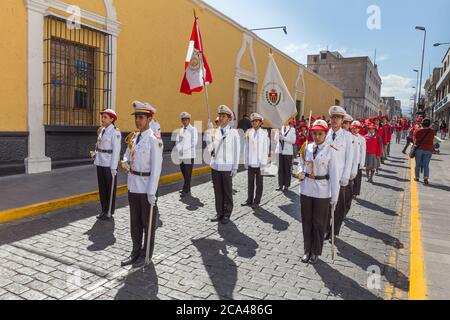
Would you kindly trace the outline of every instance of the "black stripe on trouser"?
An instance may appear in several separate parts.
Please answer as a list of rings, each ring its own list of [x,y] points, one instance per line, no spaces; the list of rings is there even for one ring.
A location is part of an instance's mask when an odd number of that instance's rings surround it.
[[[284,186],[289,188],[291,186],[292,162],[293,156],[289,155],[284,155],[280,154],[279,156],[278,173],[278,178],[279,186],[280,188]]]
[[[258,204],[262,203],[261,202],[263,191],[263,177],[261,174],[261,169],[259,168],[253,168],[249,167],[248,170],[248,194],[247,203]],[[256,196],[255,193],[255,183],[256,185]]]
[[[183,190],[185,192],[191,192],[191,182],[192,178],[193,166],[194,159],[189,159],[191,160],[183,160],[180,165],[180,169],[184,179],[184,183]]]
[[[128,196],[130,207],[130,229],[133,246],[132,255],[139,255],[142,247],[143,239],[144,237],[144,252],[146,252],[147,240],[147,234],[149,222],[150,205],[148,201],[147,194],[138,194],[129,192]],[[155,206],[153,211],[152,230],[152,235],[150,241],[150,259],[153,255],[155,242],[155,236],[159,213],[157,205]]]
[[[335,225],[335,234],[337,237],[340,233],[340,231],[344,218],[345,218],[346,202],[346,187],[341,186],[340,189],[339,196],[334,214],[335,220],[334,227]],[[330,211],[329,209],[328,227],[328,231],[331,235],[331,220],[332,216]]]
[[[362,176],[362,169],[360,169],[359,168],[357,177],[354,179],[353,184],[353,195],[358,196],[359,196],[361,192]]]
[[[216,212],[219,217],[230,217],[232,213],[233,209],[233,199],[232,182],[231,171],[224,172],[220,171],[212,170],[212,179],[214,188]]]
[[[110,198],[111,192],[112,176],[110,167],[103,167],[97,166],[97,173],[98,185],[99,189],[100,201],[103,213],[108,213],[109,209]],[[117,186],[117,179],[115,179],[115,183],[113,197],[111,213],[113,215],[115,211],[115,206]]]
[[[319,256],[322,254],[324,241],[324,235],[328,225],[328,218],[330,210],[330,199],[322,199],[310,197],[301,194],[301,210],[304,245],[305,253],[310,253]]]

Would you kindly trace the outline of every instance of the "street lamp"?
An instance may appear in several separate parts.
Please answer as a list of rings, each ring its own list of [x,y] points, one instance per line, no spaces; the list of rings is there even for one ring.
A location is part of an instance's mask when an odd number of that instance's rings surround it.
[[[250,31],[256,31],[267,30],[282,29],[286,36],[288,34],[287,29],[287,27],[285,26],[281,26],[279,27],[270,27],[264,28],[250,29]]]
[[[417,108],[417,101],[419,85],[419,70],[415,69],[412,69],[414,70],[412,71],[417,73],[417,83],[416,87],[412,87],[415,89],[416,89],[414,97],[414,113],[416,112]]]
[[[450,45],[450,42],[446,43],[436,43],[432,46],[437,47],[444,45]]]
[[[423,31],[424,33],[424,40],[423,45],[422,60],[420,78],[419,92],[418,99],[418,103],[420,103],[421,96],[421,92],[423,75],[423,68],[425,52],[426,38],[426,33],[427,35],[426,28],[421,26],[416,26],[415,30]]]

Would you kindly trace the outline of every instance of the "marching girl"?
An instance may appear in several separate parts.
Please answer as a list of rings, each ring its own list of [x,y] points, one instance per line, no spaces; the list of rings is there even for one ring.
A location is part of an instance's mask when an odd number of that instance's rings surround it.
[[[302,259],[303,263],[315,264],[322,254],[324,239],[328,224],[328,218],[330,211],[330,204],[333,208],[338,200],[340,188],[340,174],[337,162],[336,151],[333,147],[325,142],[329,130],[326,121],[322,120],[317,120],[310,129],[313,134],[314,143],[306,144],[301,151],[301,160],[299,166],[299,172],[298,176],[301,182],[301,205],[304,246],[305,253]]]
[[[383,144],[381,138],[377,133],[377,126],[374,124],[369,124],[368,127],[369,133],[365,136],[366,142],[366,157],[365,164],[367,177],[369,182],[373,182],[373,178],[375,171],[379,169],[380,164],[380,160],[382,156]]]
[[[357,152],[355,156],[356,158],[357,171],[357,175],[354,180],[353,189],[353,197],[355,198],[360,195],[361,190],[362,176],[362,169],[365,165],[366,153],[366,140],[365,136],[361,135],[360,133],[362,126],[361,122],[357,121],[352,122],[351,131],[354,136],[355,136],[356,140],[357,148]]]
[[[114,127],[117,120],[117,115],[114,110],[108,109],[101,112],[102,127],[98,130],[98,137],[95,151],[91,155],[95,159],[94,163],[97,168],[97,173],[99,192],[102,211],[96,218],[100,220],[107,220],[111,218],[115,210],[115,206],[117,182],[117,170],[119,162],[121,149],[121,133],[118,128]]]

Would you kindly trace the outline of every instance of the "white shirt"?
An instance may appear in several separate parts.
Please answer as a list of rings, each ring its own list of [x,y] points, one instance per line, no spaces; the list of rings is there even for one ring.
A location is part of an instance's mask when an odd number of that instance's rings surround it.
[[[156,137],[151,129],[141,133],[141,138],[138,145],[137,142],[139,133],[136,133],[133,138],[131,143],[132,149],[128,148],[124,156],[123,160],[129,163],[131,170],[142,173],[151,173],[150,177],[142,177],[128,173],[128,189],[131,193],[155,195],[157,191],[162,168],[163,154],[163,142]]]
[[[365,137],[359,134],[355,136],[357,140],[358,149],[357,147],[358,152],[356,157],[357,159],[357,164],[358,164],[360,169],[364,167],[365,166],[366,156],[366,141]]]
[[[317,145],[314,143],[310,143],[305,150],[305,160],[300,156],[299,171],[308,174],[312,174],[313,168],[312,162],[314,165],[314,175],[317,177],[321,177],[329,175],[329,180],[315,180],[311,178],[305,177],[305,179],[301,184],[301,194],[310,197],[325,199],[331,198],[331,201],[336,203],[339,197],[340,185],[340,169],[337,156],[336,158],[337,151],[326,143],[318,146],[318,152],[314,160],[314,151]]]
[[[244,147],[244,159],[246,168],[263,168],[267,166],[268,162],[269,149],[270,141],[267,130],[260,128],[256,130],[253,127],[246,132]]]
[[[338,151],[336,154],[337,159],[337,163],[340,175],[340,181],[344,180],[349,181],[353,164],[353,155],[354,151],[353,144],[352,134],[340,128],[336,133],[336,138],[333,142],[333,130],[329,130],[327,137],[325,142],[336,149]]]
[[[295,144],[297,136],[296,135],[296,129],[289,126],[283,126],[280,131],[279,130],[277,134],[275,134],[275,140],[277,144],[276,147],[275,152],[276,154],[289,155],[294,155],[293,149],[293,145]]]
[[[180,128],[176,138],[176,148],[178,152],[178,158],[181,160],[188,160],[196,158],[196,149],[198,141],[198,130],[190,124],[185,128]]]
[[[229,171],[238,170],[240,157],[240,143],[239,134],[237,130],[229,127],[213,129],[207,132],[206,141],[209,141],[208,149],[209,153],[214,151],[214,156],[212,156],[210,165],[213,170],[226,172]]]
[[[96,155],[94,163],[96,166],[105,167],[109,167],[112,169],[117,169],[120,157],[121,147],[121,139],[122,137],[120,131],[111,124],[106,128],[101,128],[98,138],[96,148]],[[97,151],[99,150],[112,151],[112,153],[106,153]]]

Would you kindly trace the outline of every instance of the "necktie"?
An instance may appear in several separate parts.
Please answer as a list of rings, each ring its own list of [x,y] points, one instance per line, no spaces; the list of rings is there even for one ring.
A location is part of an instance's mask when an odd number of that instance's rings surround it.
[[[225,134],[225,129],[222,128],[221,131],[222,136],[226,135]]]
[[[138,143],[140,142],[142,137],[141,133],[138,134],[138,135],[136,144],[140,144]]]
[[[103,128],[101,135],[101,137],[103,137],[106,131],[106,128]]]
[[[318,146],[315,146],[314,149],[313,156],[315,160],[316,158],[316,157],[318,153],[319,149],[318,151]]]
[[[335,141],[337,136],[336,133],[333,133],[333,137],[332,135],[333,141]]]

